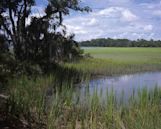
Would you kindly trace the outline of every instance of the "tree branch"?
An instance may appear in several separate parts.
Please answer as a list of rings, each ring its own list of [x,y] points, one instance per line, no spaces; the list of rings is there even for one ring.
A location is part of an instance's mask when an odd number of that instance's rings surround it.
[[[19,29],[20,25],[20,20],[22,12],[22,10],[24,6],[22,5],[21,6],[19,12],[18,10],[18,14],[17,18],[18,16],[17,23],[17,32],[19,36],[19,32],[20,28]]]
[[[3,15],[0,15],[1,23],[5,30],[6,30],[7,34],[11,36],[12,35],[11,31],[10,31],[5,23],[6,23],[6,20],[5,22],[2,16]]]
[[[28,1],[24,0],[24,7],[22,19],[22,23],[23,31],[25,30],[26,20],[26,16],[27,6],[27,2]]]
[[[12,15],[12,10],[10,6],[9,9],[9,15],[11,22],[12,26],[12,30],[14,34],[16,34],[15,25]]]
[[[6,22],[3,18],[1,14],[0,17],[1,21],[2,19],[2,26],[5,30],[6,31],[8,35],[8,37],[9,35],[12,40],[14,45],[15,45],[15,39],[11,31],[12,30],[9,30],[7,25],[5,24]]]

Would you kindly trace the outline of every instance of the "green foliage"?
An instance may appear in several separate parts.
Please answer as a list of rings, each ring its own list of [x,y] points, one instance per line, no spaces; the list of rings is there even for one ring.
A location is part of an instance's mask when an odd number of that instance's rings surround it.
[[[50,96],[46,96],[47,90],[50,83],[55,84],[55,80],[53,76],[48,77],[38,78],[36,80],[30,79],[30,80],[24,77],[11,81],[12,88],[10,90],[10,97],[8,103],[8,108],[10,113],[14,114],[18,117],[27,119],[27,122],[33,122],[37,123],[37,127],[40,129],[44,127],[48,129],[69,129],[73,128],[96,129],[109,129],[113,128],[118,129],[122,129],[126,128],[133,129],[146,129],[161,128],[160,124],[161,120],[160,103],[161,91],[158,87],[151,91],[144,89],[138,91],[138,97],[132,97],[126,104],[115,101],[115,95],[107,92],[106,96],[101,96],[107,98],[106,100],[102,102],[102,98],[96,90],[93,95],[89,95],[88,87],[84,92],[83,95],[73,89],[64,87],[64,90],[61,92],[54,92]],[[35,124],[31,123],[31,128]]]
[[[102,38],[100,39],[93,39],[89,41],[84,41],[80,42],[81,47],[82,46],[89,47],[95,46],[93,47],[161,47],[161,42],[160,40],[156,41],[152,40],[148,41],[143,39],[139,39],[135,41],[133,41],[126,39],[115,39],[107,38],[109,39]]]
[[[4,54],[0,53],[0,86],[2,89],[3,84],[6,83],[8,78],[12,76],[12,71],[13,65],[11,64],[13,64],[12,60],[13,60],[9,54],[7,53],[2,53]]]
[[[67,1],[63,0],[49,0],[47,5],[44,9],[44,15],[39,17],[35,16],[32,16],[32,10],[35,5],[35,0],[2,0],[0,4],[1,8],[0,9],[0,30],[4,35],[9,46],[13,48],[13,56],[16,61],[22,65],[24,64],[23,69],[28,65],[36,67],[39,65],[43,72],[50,71],[51,67],[54,63],[58,63],[69,60],[73,60],[76,57],[80,57],[80,52],[79,45],[74,40],[74,35],[67,36],[66,28],[63,24],[63,17],[70,14],[70,10],[79,11],[85,11],[87,12],[91,10],[87,7],[81,7],[79,0],[71,0]],[[32,21],[28,23],[27,20],[30,16]]]
[[[93,47],[88,48],[84,48],[84,52],[88,54],[88,53],[94,58],[86,58],[81,60],[77,62],[69,63],[65,63],[65,66],[70,68],[71,67],[72,67],[81,71],[83,71],[83,73],[86,73],[94,75],[108,75],[125,74],[138,72],[149,71],[156,71],[161,70],[161,65],[160,56],[161,58],[160,48],[121,48],[95,47]]]
[[[7,82],[7,78],[12,76],[10,74],[12,73],[13,59],[11,55],[8,51],[8,46],[5,41],[5,37],[2,35],[0,35],[0,86],[2,89],[2,85]]]
[[[56,72],[58,77],[61,78],[62,74],[58,75],[57,71],[64,72],[68,71],[68,68],[63,68],[59,66],[63,62],[69,61],[73,61],[81,57],[82,52],[79,47],[78,43],[74,39],[74,35],[67,35],[66,28],[63,24],[63,17],[69,14],[71,10],[77,11],[86,12],[90,11],[89,7],[80,7],[80,1],[76,0],[48,0],[48,3],[46,7],[44,7],[44,15],[39,17],[35,16],[32,16],[32,10],[35,6],[35,0],[0,0],[0,33],[3,35],[0,35],[0,87],[5,84],[10,78],[15,77],[19,77],[22,75],[26,75],[30,78],[34,78],[38,75],[47,74],[47,73]],[[77,70],[73,69],[71,75],[74,73],[77,73]],[[26,20],[31,18],[30,23]],[[61,84],[62,80],[59,80]],[[70,77],[73,78],[73,76]]]

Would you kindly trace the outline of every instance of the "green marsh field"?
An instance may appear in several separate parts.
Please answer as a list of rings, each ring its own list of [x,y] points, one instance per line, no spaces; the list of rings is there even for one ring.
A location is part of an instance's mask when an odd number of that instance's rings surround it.
[[[144,63],[148,62],[155,63],[159,62],[161,58],[161,48],[124,48],[104,47],[93,47],[85,48],[84,46],[83,50],[84,48],[85,53],[89,53],[95,58],[107,59],[115,61],[129,62]]]
[[[161,70],[161,48],[125,48],[97,47],[84,47],[83,49],[86,54],[91,56],[93,58],[84,59],[78,62],[71,63],[67,63],[66,66],[71,67],[73,67],[79,70],[84,71],[84,73],[90,73],[96,75],[110,75],[132,73],[136,72],[153,71]]]
[[[139,72],[160,71],[161,69],[161,48],[83,48],[87,57],[78,61],[66,63],[61,65],[62,68],[58,68],[53,75],[39,77],[35,79],[26,77],[26,76],[19,78],[10,80],[9,87],[9,92],[10,96],[6,106],[7,113],[12,114],[21,118],[27,117],[28,126],[30,126],[35,129],[98,129],[160,129],[161,127],[161,89],[154,86],[154,87],[150,92],[145,88],[137,91],[138,96],[136,97],[132,95],[126,104],[122,103],[123,100],[117,101],[115,94],[107,92],[104,96],[106,99],[102,102],[100,94],[96,89],[91,96],[88,87],[84,92],[83,100],[80,92],[75,92],[76,84],[81,83],[81,81],[87,81],[87,87],[91,76],[99,76],[97,75],[108,76],[130,74]]]
[[[0,129],[161,129],[161,32],[160,25],[161,21],[160,8],[161,4],[160,0],[116,0],[80,0],[0,0]]]

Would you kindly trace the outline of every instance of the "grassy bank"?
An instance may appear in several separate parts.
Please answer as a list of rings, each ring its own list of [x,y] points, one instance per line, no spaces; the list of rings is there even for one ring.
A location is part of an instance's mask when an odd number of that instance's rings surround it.
[[[160,61],[161,55],[161,48],[124,48],[120,47],[116,48],[106,47],[97,47],[85,48],[85,47],[83,48],[85,53],[90,53],[94,58],[109,59],[113,60],[114,61],[130,62],[134,62],[139,63],[137,62],[144,63],[149,62],[154,63]]]
[[[4,108],[0,109],[0,123],[5,123],[7,120],[6,128],[9,124],[11,129],[25,129],[29,128],[34,129],[112,129],[161,129],[161,111],[160,109],[161,105],[160,101],[161,97],[161,89],[155,89],[149,92],[145,89],[138,91],[138,99],[132,96],[125,106],[121,97],[119,102],[116,100],[116,96],[112,93],[106,95],[103,102],[96,89],[94,94],[90,96],[87,88],[83,97],[80,93],[75,91],[74,84],[85,80],[89,81],[91,75],[109,75],[124,74],[136,72],[151,71],[156,71],[161,70],[161,53],[160,48],[89,48],[85,49],[85,53],[90,53],[93,58],[89,58],[83,59],[77,62],[63,64],[62,66],[58,66],[52,75],[41,76],[34,78],[24,76],[19,78],[10,79],[9,84],[6,91],[9,96],[5,102]]]
[[[107,48],[96,47],[92,48],[84,48],[84,50],[86,54],[89,53],[93,58],[88,59],[84,59],[78,62],[70,63],[68,63],[64,66],[75,68],[79,70],[85,72],[83,73],[88,73],[96,75],[100,74],[101,75],[108,75],[123,74],[137,72],[152,71],[156,71],[161,70],[161,48]]]
[[[90,97],[88,91],[84,91],[87,93],[81,101],[80,94],[74,91],[74,89],[64,88],[62,92],[53,92],[51,95],[52,90],[48,91],[49,86],[51,83],[54,84],[53,79],[55,77],[51,76],[46,78],[37,78],[36,80],[28,79],[24,77],[20,79],[15,79],[11,81],[12,85],[10,92],[10,95],[6,109],[8,114],[15,114],[16,117],[20,119],[27,118],[25,119],[26,127],[30,127],[36,129],[46,128],[47,129],[112,129],[157,129],[161,129],[161,110],[160,112],[161,103],[160,105],[161,90],[157,88],[149,93],[145,88],[138,93],[139,99],[132,96],[128,103],[128,106],[124,105],[121,101],[116,101],[114,93],[106,94],[106,99],[103,101],[101,101],[101,96],[98,95],[97,91]]]

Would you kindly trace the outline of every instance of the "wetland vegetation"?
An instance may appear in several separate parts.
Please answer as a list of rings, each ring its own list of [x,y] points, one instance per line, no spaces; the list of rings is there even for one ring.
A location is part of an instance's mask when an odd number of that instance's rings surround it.
[[[0,3],[0,129],[89,129],[161,129],[161,84],[160,80],[161,74],[161,47],[150,48],[153,46],[144,47],[118,47],[114,48],[108,47],[85,47],[81,48],[78,43],[74,39],[74,34],[68,34],[66,27],[63,23],[64,17],[69,15],[71,11],[88,12],[92,12],[88,6],[81,6],[80,1],[76,0],[48,0],[44,8],[39,16],[31,14],[36,6],[36,0],[1,0]],[[138,40],[140,45],[142,41],[146,44],[144,40]],[[155,41],[151,40],[153,45]],[[160,45],[160,41],[156,42]],[[151,44],[149,40],[148,45]]]
[[[154,81],[151,86],[151,90],[146,86],[141,88],[135,89],[135,95],[132,93],[128,96],[119,91],[119,99],[112,87],[112,83],[108,88],[109,79],[104,85],[102,81],[95,83],[91,83],[94,85],[89,84],[92,75],[100,75],[107,76],[115,75],[115,76],[123,74],[148,71],[159,71],[160,67],[159,56],[160,58],[159,48],[152,49],[148,48],[134,48],[130,50],[123,48],[115,48],[111,50],[111,48],[99,48],[99,49],[91,48],[89,49],[85,49],[85,53],[90,53],[93,58],[83,59],[78,62],[68,63],[62,66],[55,71],[55,74],[38,77],[34,79],[31,79],[25,76],[15,79],[10,80],[8,93],[10,95],[4,112],[11,114],[21,119],[21,121],[26,122],[23,128],[28,128],[30,125],[32,128],[63,129],[111,129],[111,128],[118,129],[122,128],[123,129],[129,128],[130,129],[148,129],[154,128],[159,129],[161,120],[160,105],[161,94],[160,83],[156,86]],[[82,88],[75,85],[75,83],[85,82]],[[120,49],[120,60],[117,60],[118,56],[112,53],[117,53]],[[135,57],[134,50],[141,60],[137,61]],[[106,56],[107,52],[109,57],[103,59],[102,54]],[[138,83],[137,82],[132,85],[138,87]],[[98,50],[103,49],[107,51],[106,52]],[[92,86],[92,95],[90,89]],[[126,103],[123,102],[126,97]],[[124,87],[121,83],[120,87]],[[148,61],[153,59],[153,62]],[[34,124],[39,121],[39,124]],[[129,59],[127,56],[127,50]],[[101,54],[96,54],[97,52]],[[110,56],[114,57],[109,58]],[[27,118],[27,120],[23,118]]]
[[[71,67],[73,67],[79,70],[81,70],[85,72],[94,74],[95,75],[109,75],[122,74],[139,72],[150,71],[157,71],[161,69],[160,64],[161,66],[161,59],[160,61],[161,56],[161,52],[160,54],[161,49],[159,48],[119,48],[101,47],[85,47],[84,50],[85,54],[90,55],[94,58],[90,58],[81,60],[78,62],[70,63],[66,63],[66,66]]]
[[[150,129],[154,128],[159,129],[161,126],[160,124],[161,120],[160,104],[161,92],[160,88],[155,88],[149,92],[146,88],[141,89],[137,91],[138,97],[131,95],[126,104],[123,101],[123,97],[120,97],[119,102],[116,98],[114,92],[107,92],[104,96],[102,101],[100,93],[101,91],[94,90],[94,92],[91,96],[87,88],[84,93],[83,99],[79,92],[75,92],[73,88],[67,88],[68,85],[64,85],[63,91],[53,93],[51,97],[46,90],[51,83],[51,81],[53,85],[53,77],[41,78],[37,78],[36,80],[28,79],[25,76],[20,79],[15,79],[11,82],[12,86],[10,90],[10,96],[7,105],[8,113],[14,114],[18,117],[24,122],[24,116],[28,118],[25,127],[31,126],[33,128],[64,129],[112,129],[110,128],[118,129],[122,128],[123,129],[129,128],[130,129]],[[41,122],[37,125],[29,125],[35,123],[36,121]]]

